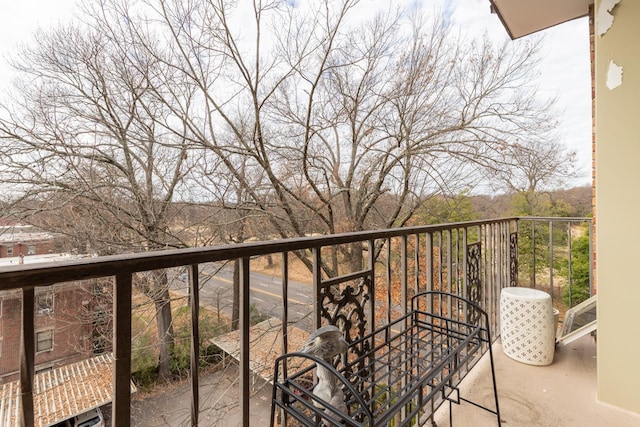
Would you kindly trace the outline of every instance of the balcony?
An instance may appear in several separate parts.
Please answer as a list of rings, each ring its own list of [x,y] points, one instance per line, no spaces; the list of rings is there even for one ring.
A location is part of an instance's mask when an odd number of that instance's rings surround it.
[[[101,279],[113,280],[112,294],[102,291],[112,299],[112,407],[110,417],[112,425],[124,426],[132,424],[132,329],[137,288],[145,273],[165,270],[175,293],[186,295],[191,340],[189,382],[186,388],[189,404],[173,414],[180,424],[209,425],[213,410],[208,397],[203,398],[206,385],[200,370],[199,342],[205,338],[196,319],[202,319],[202,296],[219,280],[231,287],[231,280],[222,278],[227,264],[239,259],[239,317],[235,347],[224,362],[237,367],[237,383],[228,386],[239,403],[228,416],[246,427],[259,411],[269,411],[269,403],[251,398],[268,373],[273,356],[299,350],[295,336],[308,333],[323,325],[334,324],[341,328],[350,342],[405,315],[412,295],[425,290],[445,291],[469,299],[486,311],[494,347],[498,389],[503,416],[510,426],[531,424],[517,424],[517,417],[525,409],[542,416],[556,410],[575,421],[575,425],[588,425],[593,418],[583,408],[595,408],[620,421],[617,425],[632,425],[638,418],[607,407],[603,409],[595,403],[595,345],[591,336],[580,340],[575,350],[569,346],[558,349],[556,362],[548,367],[532,367],[509,360],[499,350],[499,295],[502,288],[510,286],[530,286],[547,291],[561,313],[574,303],[572,243],[578,235],[590,233],[590,220],[583,218],[506,218],[493,220],[320,236],[203,248],[197,248],[83,259],[55,263],[17,265],[0,269],[0,291],[21,291],[22,317],[19,384],[21,405],[3,405],[5,420],[28,426],[42,425],[34,380],[37,369],[34,317],[36,289],[72,282],[89,282]],[[271,320],[276,332],[268,349],[260,351],[252,334],[252,314],[259,309]],[[486,376],[479,373],[486,369],[486,355],[467,362],[469,375],[458,380],[463,391]],[[440,396],[424,404],[421,417],[438,419],[446,409]],[[293,267],[302,259],[308,264],[307,287],[301,289]],[[268,258],[272,264],[270,288],[265,290],[256,271],[265,269],[262,260]],[[469,408],[454,406],[454,419],[460,425],[471,425],[463,420]],[[554,386],[571,384],[575,379],[578,395],[560,391]],[[256,364],[258,353],[272,354],[260,371]],[[472,386],[472,393],[485,390],[484,385]],[[565,398],[574,403],[565,406]]]

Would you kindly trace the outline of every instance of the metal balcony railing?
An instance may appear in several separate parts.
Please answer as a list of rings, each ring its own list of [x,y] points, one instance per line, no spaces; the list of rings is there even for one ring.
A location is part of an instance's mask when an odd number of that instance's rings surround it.
[[[452,293],[475,302],[487,312],[494,341],[499,333],[499,296],[501,288],[509,286],[533,286],[548,289],[558,301],[562,286],[572,287],[572,243],[579,230],[590,234],[590,220],[585,218],[513,218],[500,219],[308,237],[201,248],[194,248],[82,259],[53,263],[16,265],[0,269],[0,291],[22,290],[22,331],[20,351],[20,413],[16,415],[26,427],[36,425],[34,410],[34,380],[35,362],[34,313],[35,289],[66,282],[113,277],[112,349],[114,359],[112,423],[118,426],[129,426],[131,418],[132,301],[137,274],[162,269],[187,269],[191,319],[199,319],[200,292],[209,284],[202,284],[203,266],[239,260],[239,379],[240,411],[244,426],[249,425],[250,367],[250,322],[252,283],[252,264],[259,257],[278,256],[280,260],[277,291],[270,291],[280,299],[274,315],[281,320],[283,352],[297,351],[288,344],[289,331],[293,326],[309,331],[326,324],[339,325],[351,342],[405,315],[411,297],[419,292],[435,290]],[[292,261],[301,259],[307,263],[313,295],[310,317],[292,313],[290,287]],[[191,349],[191,424],[197,426],[199,415],[199,376],[198,367],[200,335],[198,321],[191,321],[192,344]]]

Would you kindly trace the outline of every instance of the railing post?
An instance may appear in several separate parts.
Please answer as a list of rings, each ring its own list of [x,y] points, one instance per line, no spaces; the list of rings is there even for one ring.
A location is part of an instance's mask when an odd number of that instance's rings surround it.
[[[553,247],[553,221],[549,221],[549,284],[550,288],[549,292],[551,296],[552,304],[554,300],[554,293],[553,289],[554,285],[553,280],[553,258],[554,260],[553,252],[554,254]]]
[[[376,284],[375,275],[375,244],[374,240],[368,240],[368,268],[370,276],[370,290],[369,288],[370,298],[369,311],[368,315],[369,319],[369,331],[370,333],[376,330],[375,320],[376,300],[375,288]],[[390,304],[387,307],[388,312],[391,308]]]
[[[426,239],[425,244],[426,252],[425,256],[426,266],[426,290],[429,291],[435,290],[433,288],[433,237],[432,233],[428,232],[425,235]]]
[[[401,239],[401,304],[402,316],[408,312],[408,264],[407,260],[408,252],[408,245],[407,236],[402,236]],[[414,287],[416,290],[415,295],[417,291],[419,280],[419,259],[417,255],[419,252],[419,238],[416,233],[415,238],[416,239],[414,253],[415,261],[414,266],[415,274]],[[388,267],[390,265],[391,253],[390,249],[391,241],[388,241],[389,249],[387,256]],[[391,272],[389,272],[389,276],[391,276]]]
[[[461,274],[465,274],[461,271],[463,270],[463,256],[462,252],[461,245],[463,245],[462,240],[464,238],[466,243],[466,227],[456,229],[455,250],[454,274],[455,280],[454,282],[455,286],[455,295],[461,295],[462,280]]]
[[[189,272],[190,302],[191,304],[191,358],[190,362],[191,368],[191,391],[192,395],[191,408],[191,426],[198,426],[199,414],[199,283],[198,264],[190,265]]]
[[[240,280],[240,319],[239,317],[240,349],[239,359],[240,365],[240,376],[239,380],[240,394],[240,410],[243,427],[249,427],[250,391],[249,345],[250,339],[249,333],[250,327],[250,258],[245,257],[241,259]]]
[[[282,323],[282,349],[283,353],[287,353],[289,351],[288,342],[288,331],[287,326],[289,322],[288,313],[288,295],[289,275],[288,268],[289,270],[288,253],[286,252],[282,252],[282,267],[281,271],[282,279]]]
[[[414,292],[413,295],[416,295],[420,290],[421,267],[420,264],[420,236],[417,232],[415,235],[414,264],[414,283],[413,288]],[[405,301],[405,308],[402,314],[406,314],[408,311],[408,300],[407,302],[408,294],[408,289],[409,281],[408,283],[408,276],[404,288],[405,294],[403,297],[403,301]],[[404,248],[404,257],[408,256],[407,249],[408,242],[407,240],[407,236],[403,236],[405,241],[403,242]],[[407,274],[408,270],[408,265],[406,265],[404,269],[405,275]],[[408,264],[408,260],[406,260],[404,264]]]
[[[447,275],[446,280],[447,286],[446,291],[452,294],[453,290],[452,288],[453,280],[453,233],[451,229],[443,231],[443,242],[442,246],[444,247],[444,234],[446,234],[446,263]]]
[[[507,283],[507,275],[506,273],[508,265],[508,235],[505,231],[505,226],[504,222],[500,222],[497,226],[498,230],[499,230],[498,235],[499,243],[498,247],[499,261],[499,274],[498,287],[504,286],[504,283]]]
[[[441,230],[437,232],[438,238],[438,267],[438,290],[443,292],[444,285],[443,280],[444,282],[443,269],[443,258],[444,236],[444,232],[445,231]]]
[[[460,296],[464,298],[468,298],[467,291],[470,283],[469,270],[468,261],[469,263],[468,254],[467,229],[466,226],[463,230],[463,241],[462,245],[463,247],[462,258],[460,262],[462,263],[462,276],[463,274],[462,282],[462,286],[458,286],[457,289],[456,295]],[[479,265],[481,265],[483,261],[479,260]],[[484,286],[484,280],[480,283]]]
[[[289,271],[289,263],[288,252],[282,252],[281,255],[282,261],[281,274],[282,278],[281,282],[282,290],[282,318],[281,322],[282,340],[282,353],[285,354],[289,352],[288,327],[289,322],[288,303]],[[287,413],[281,408],[278,414],[272,414],[270,415],[276,419],[270,419],[271,424],[287,426]],[[287,372],[287,361],[285,358],[282,363],[283,375]],[[273,378],[274,383],[277,381],[281,380],[281,378]]]
[[[568,262],[567,269],[567,277],[568,293],[569,307],[573,306],[573,301],[572,295],[573,291],[572,282],[573,281],[572,274],[572,235],[571,231],[572,227],[572,223],[567,221],[567,228],[568,238],[567,242],[568,246],[567,253],[568,251],[567,264]]]
[[[387,310],[386,317],[387,323],[391,323],[391,314],[392,300],[391,295],[392,285],[391,256],[391,239],[387,238],[385,242],[386,248],[386,265],[385,272],[386,276],[387,306]],[[405,281],[406,275],[405,271],[406,265],[406,250],[405,246],[406,240],[406,236],[403,236],[401,240],[402,241],[401,270],[401,287],[405,287]]]
[[[320,248],[316,247],[312,248],[313,264],[312,270],[313,280],[314,304],[313,327],[314,330],[319,328],[321,324],[321,314],[322,294],[321,290],[322,284],[321,259],[321,253]]]
[[[20,366],[21,422],[22,427],[30,427],[34,426],[34,409],[33,390],[35,349],[34,316],[34,296],[35,292],[34,287],[24,287],[22,294],[22,326],[21,333]]]
[[[531,223],[532,255],[532,262],[533,274],[531,274],[532,282],[530,286],[535,289],[536,287],[536,231],[536,221],[532,219]]]
[[[132,275],[129,271],[116,274],[113,295],[113,346],[114,362],[113,385],[112,426],[125,426],[131,424],[131,398],[130,394],[131,364],[131,327],[132,305]]]

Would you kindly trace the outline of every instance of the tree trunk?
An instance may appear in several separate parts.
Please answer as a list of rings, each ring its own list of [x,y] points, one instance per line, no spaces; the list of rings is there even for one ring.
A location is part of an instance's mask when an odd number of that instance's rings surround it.
[[[165,270],[153,272],[152,287],[149,291],[150,296],[153,301],[155,309],[159,350],[158,368],[159,370],[159,382],[169,381],[171,378],[170,359],[173,352],[174,341],[174,337],[170,296],[168,288],[168,282]]]
[[[354,243],[350,245],[348,250],[349,254],[349,267],[351,272],[356,272],[363,269],[364,256],[363,258],[363,249],[361,243]]]
[[[165,289],[154,301],[156,312],[156,319],[158,331],[159,347],[159,380],[163,382],[171,380],[170,358],[172,354],[174,341],[172,320],[172,316],[170,300],[168,289]]]

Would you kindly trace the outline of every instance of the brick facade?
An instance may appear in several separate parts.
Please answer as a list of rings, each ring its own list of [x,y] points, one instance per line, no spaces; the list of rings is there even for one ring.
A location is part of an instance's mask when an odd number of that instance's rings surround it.
[[[14,224],[15,225],[6,225],[0,226],[0,258],[8,258],[21,256],[25,257],[33,255],[46,255],[58,252],[56,246],[56,236],[46,232],[40,231],[31,226]]]
[[[36,353],[35,358],[36,372],[71,363],[87,357],[92,351],[92,321],[91,294],[82,285],[74,284],[36,290],[34,315],[36,340]],[[0,294],[2,300],[0,318],[0,384],[18,379],[21,325],[21,295],[11,291]],[[38,351],[38,346],[45,350]]]
[[[19,242],[6,241],[0,242],[0,258],[17,257],[21,255],[24,256],[49,254],[53,252],[54,245],[51,239],[45,239],[47,240],[27,241],[17,241]]]

